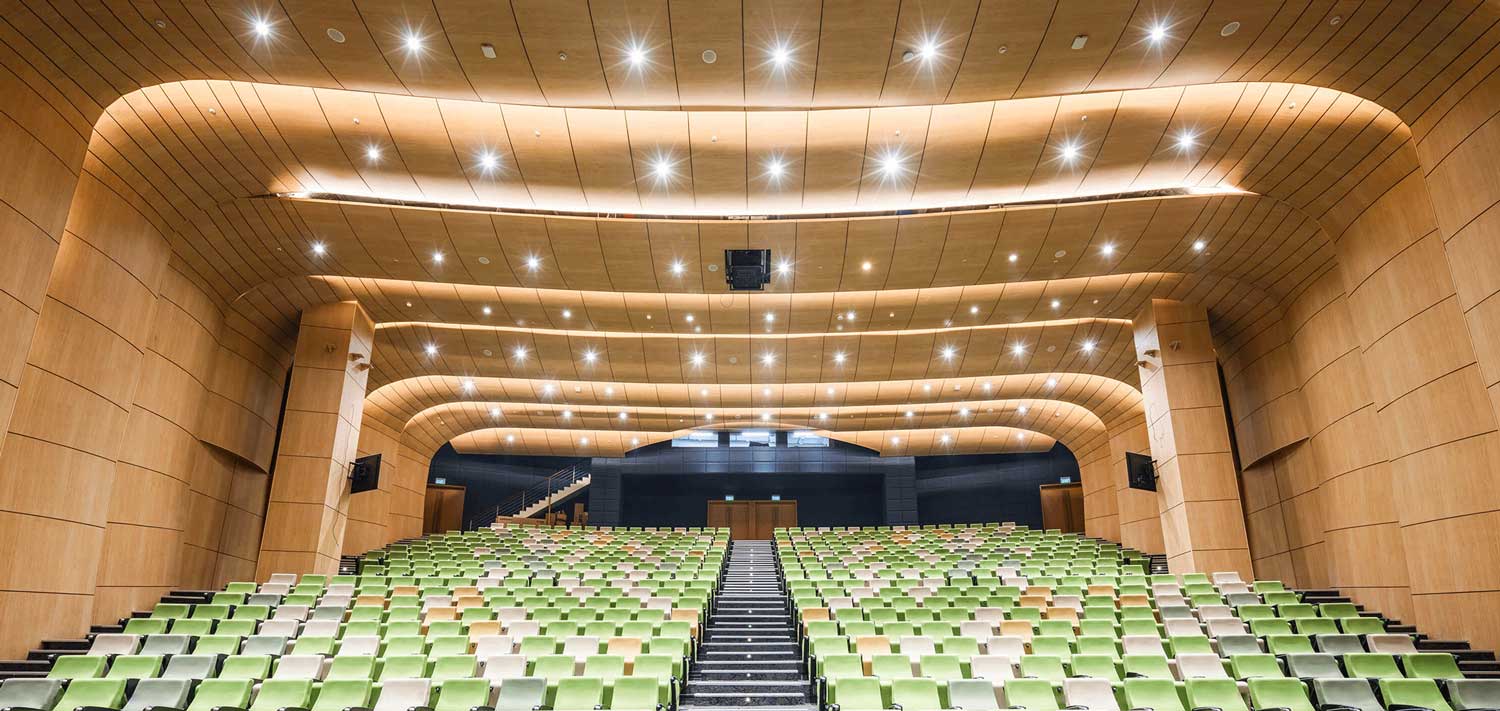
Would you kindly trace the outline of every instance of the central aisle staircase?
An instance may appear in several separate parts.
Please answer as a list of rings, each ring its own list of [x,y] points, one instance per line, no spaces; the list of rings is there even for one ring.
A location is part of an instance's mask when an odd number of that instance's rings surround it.
[[[681,700],[682,708],[725,707],[806,711],[814,710],[811,684],[801,657],[799,637],[772,544],[768,541],[732,540],[725,571]]]

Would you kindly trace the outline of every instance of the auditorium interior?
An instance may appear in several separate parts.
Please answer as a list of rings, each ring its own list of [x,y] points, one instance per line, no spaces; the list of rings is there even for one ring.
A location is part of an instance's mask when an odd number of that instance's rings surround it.
[[[0,711],[885,711],[1464,711],[1500,708],[1500,68],[1499,0],[0,0],[0,156],[0,298]]]

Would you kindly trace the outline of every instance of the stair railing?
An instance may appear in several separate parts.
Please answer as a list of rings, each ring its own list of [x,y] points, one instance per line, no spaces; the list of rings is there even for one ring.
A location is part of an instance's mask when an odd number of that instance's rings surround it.
[[[589,472],[580,465],[572,465],[549,475],[536,483],[521,490],[503,500],[493,509],[471,518],[464,528],[471,529],[487,526],[498,518],[505,516],[518,516],[522,511],[543,501],[547,502],[547,512],[550,513],[558,494],[568,487],[589,476]]]

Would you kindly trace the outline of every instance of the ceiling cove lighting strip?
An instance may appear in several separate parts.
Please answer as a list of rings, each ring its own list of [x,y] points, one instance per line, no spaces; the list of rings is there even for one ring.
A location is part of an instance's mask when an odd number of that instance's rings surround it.
[[[990,211],[1011,208],[1042,207],[1106,202],[1215,195],[1242,195],[1250,193],[1231,187],[1168,187],[1115,193],[1066,196],[1016,201],[898,209],[832,212],[793,212],[766,214],[611,212],[494,206],[468,203],[453,203],[322,192],[282,192],[257,195],[255,199],[287,200],[439,211],[450,211],[505,215],[598,220],[622,220],[755,222],[789,220],[849,219],[920,216]]]

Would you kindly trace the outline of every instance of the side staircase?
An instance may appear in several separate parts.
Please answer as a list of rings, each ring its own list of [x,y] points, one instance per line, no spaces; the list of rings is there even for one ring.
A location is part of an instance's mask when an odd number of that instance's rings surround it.
[[[702,707],[734,707],[740,709],[776,709],[780,711],[813,711],[812,686],[800,653],[800,642],[785,584],[770,541],[732,541],[724,574],[681,697],[683,710]]]

